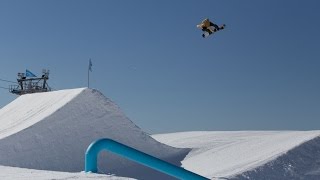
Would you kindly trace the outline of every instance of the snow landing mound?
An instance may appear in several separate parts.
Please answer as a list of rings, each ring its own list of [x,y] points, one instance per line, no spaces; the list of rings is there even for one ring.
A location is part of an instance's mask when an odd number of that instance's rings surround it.
[[[187,132],[153,135],[153,137],[159,141],[175,147],[186,148],[192,148],[192,150],[182,162],[182,167],[189,170],[209,178],[218,179],[277,179],[281,180],[302,179],[320,179],[320,131],[219,131],[215,132]]]
[[[190,150],[175,148],[159,143],[144,132],[126,117],[117,105],[109,99],[102,95],[99,91],[86,88],[74,89],[24,95],[19,97],[15,100],[0,110],[0,163],[1,165],[43,170],[47,170],[71,172],[79,172],[84,170],[84,158],[85,152],[90,143],[101,138],[110,138],[149,154],[180,166],[180,162]],[[122,176],[132,177],[140,179],[157,177],[161,179],[168,177],[152,170],[107,152],[103,152],[99,154],[98,166],[100,173],[110,173]]]

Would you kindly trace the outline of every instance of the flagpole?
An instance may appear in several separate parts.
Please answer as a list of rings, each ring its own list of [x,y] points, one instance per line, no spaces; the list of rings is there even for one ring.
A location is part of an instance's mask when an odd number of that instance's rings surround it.
[[[88,69],[88,77],[87,75],[88,79],[87,81],[88,83],[88,89],[89,87],[89,66]]]
[[[89,85],[90,77],[89,78],[90,71],[89,73],[91,66],[90,68],[91,64],[91,58],[89,59],[88,72],[88,82],[87,80],[88,84],[88,89],[89,87],[90,83]]]
[[[88,89],[90,86],[89,82],[90,84],[90,75],[89,77],[90,73],[89,71],[92,71],[92,62],[90,57],[89,61],[88,72]]]

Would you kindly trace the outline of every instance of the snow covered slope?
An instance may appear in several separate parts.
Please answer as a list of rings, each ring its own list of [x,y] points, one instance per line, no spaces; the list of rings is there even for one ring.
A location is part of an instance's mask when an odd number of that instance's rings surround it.
[[[130,178],[111,176],[113,175],[93,174],[81,172],[75,173],[62,172],[52,171],[37,170],[21,168],[10,167],[4,166],[0,166],[0,179],[3,180],[76,180],[74,179],[87,180],[99,179],[104,180],[134,180]]]
[[[82,88],[76,89],[25,95],[21,96],[0,110],[0,166],[0,179],[117,179],[121,177],[80,173],[84,168],[84,156],[86,149],[91,142],[100,138],[110,138],[162,159],[183,167],[194,172],[210,178],[226,179],[320,179],[320,131],[249,131],[187,132],[155,135],[151,137],[145,133],[125,116],[117,105],[96,90]],[[141,179],[171,179],[170,177],[141,166],[110,153],[101,153],[99,159],[99,168],[100,172]],[[51,172],[53,171],[65,171],[63,172]],[[64,173],[66,172],[78,172],[76,173]],[[7,166],[23,167],[17,168]]]
[[[188,148],[192,148],[192,150],[182,162],[182,167],[199,174],[211,178],[246,179],[320,179],[320,131],[230,131],[222,132],[186,132],[166,134],[152,135],[156,140],[175,147]]]
[[[0,112],[0,118],[1,122],[0,127],[0,140],[6,137],[16,133],[33,125],[45,118],[49,116],[60,108],[67,104],[68,102],[81,93],[85,89],[74,89],[76,90],[54,92],[50,93],[41,93],[21,96],[16,100],[12,102],[8,105],[2,108]]]
[[[47,170],[71,172],[79,172],[84,170],[84,157],[86,149],[91,142],[100,138],[110,138],[162,159],[167,160],[180,166],[180,162],[188,152],[188,149],[180,149],[167,146],[156,141],[144,132],[127,118],[117,105],[96,90],[84,88],[77,89],[65,90],[43,93],[30,94],[21,96],[0,110],[0,163],[1,165],[43,170]],[[154,171],[136,164],[112,154],[103,152],[99,158],[99,168],[101,172],[107,172],[122,176],[138,178],[146,178],[155,176],[161,178],[162,175]]]

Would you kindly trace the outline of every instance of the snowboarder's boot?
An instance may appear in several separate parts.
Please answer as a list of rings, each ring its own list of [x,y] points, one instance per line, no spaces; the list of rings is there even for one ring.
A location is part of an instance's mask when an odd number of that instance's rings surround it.
[[[210,33],[206,31],[206,32],[203,33],[202,37],[206,38],[207,37],[211,34]]]

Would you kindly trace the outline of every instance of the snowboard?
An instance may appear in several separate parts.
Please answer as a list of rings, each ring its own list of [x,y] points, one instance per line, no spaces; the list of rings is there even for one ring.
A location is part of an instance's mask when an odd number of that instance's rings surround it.
[[[219,25],[219,29],[213,28],[207,28],[203,34],[202,35],[203,38],[205,38],[209,36],[210,35],[211,35],[216,32],[221,30],[225,29],[226,25],[224,24],[220,26]]]

